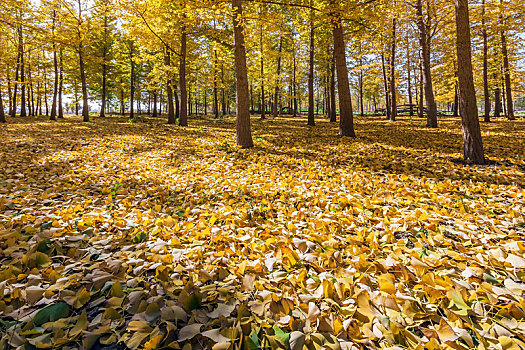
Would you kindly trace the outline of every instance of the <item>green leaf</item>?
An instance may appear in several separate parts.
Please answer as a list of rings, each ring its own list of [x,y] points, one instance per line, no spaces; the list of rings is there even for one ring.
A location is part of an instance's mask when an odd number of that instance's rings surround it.
[[[34,325],[40,326],[48,322],[53,322],[59,319],[69,317],[69,306],[64,302],[59,302],[59,303],[48,306],[37,312],[33,319]]]
[[[189,295],[184,299],[183,304],[184,309],[188,312],[190,312],[195,309],[198,309],[201,305],[202,300],[202,296],[199,294],[194,293]]]

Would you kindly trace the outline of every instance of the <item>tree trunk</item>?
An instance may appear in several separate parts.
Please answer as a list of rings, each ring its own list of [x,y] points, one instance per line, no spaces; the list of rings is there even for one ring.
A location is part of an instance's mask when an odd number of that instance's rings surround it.
[[[135,65],[133,60],[134,52],[134,45],[132,41],[130,41],[129,45],[130,45],[129,49],[130,67],[130,108],[129,117],[130,119],[134,118],[134,114],[135,86]]]
[[[173,93],[171,75],[169,68],[168,69],[166,84],[167,93],[168,115],[168,124],[175,125],[176,121],[173,100]],[[170,56],[170,52],[168,48],[166,46],[165,55],[165,65],[170,68],[171,63]]]
[[[421,49],[419,52],[419,89],[418,110],[418,118],[424,118],[424,90],[423,75],[422,58]]]
[[[309,64],[308,87],[308,120],[307,125],[311,126],[315,126],[314,103],[314,67],[315,37],[315,33],[313,19],[313,10],[310,10],[310,33],[309,60]]]
[[[157,100],[158,97],[157,92],[155,89],[153,92],[153,108],[152,117],[156,118],[157,117],[158,117]]]
[[[4,110],[4,107],[2,97],[2,93],[0,89],[0,122],[5,123],[6,121]]]
[[[178,88],[175,84],[173,87],[173,91],[175,103],[175,117],[176,119],[180,119],[180,103],[178,93]]]
[[[409,115],[412,117],[414,115],[413,106],[412,85],[411,78],[411,69],[410,48],[409,38],[407,34],[407,77],[408,87],[407,85],[408,91],[409,112]]]
[[[179,73],[180,100],[179,123],[180,126],[188,126],[188,97],[186,79],[186,66],[187,44],[187,38],[186,27],[183,23],[181,38],[181,51]]]
[[[360,65],[359,76],[359,81],[358,79],[359,87],[359,92],[360,110],[360,114],[362,118],[364,115],[364,101],[363,74],[363,66],[362,57],[360,57],[359,60]]]
[[[392,20],[392,36],[390,64],[390,82],[391,104],[391,111],[390,120],[395,122],[397,115],[397,107],[396,88],[395,69],[396,47],[396,19],[395,16]]]
[[[218,59],[217,52],[215,49],[214,54],[214,70],[213,87],[214,107],[214,115],[215,119],[218,119],[219,115],[218,98],[217,78],[218,70]]]
[[[260,119],[263,120],[265,119],[266,104],[265,97],[264,71],[264,57],[263,26],[262,17],[261,15],[260,37],[260,48],[261,52],[260,63],[260,68],[261,90],[261,103],[260,112],[261,114]]]
[[[484,100],[484,122],[490,122],[490,117],[491,107],[489,90],[488,73],[488,38],[486,26],[485,11],[485,0],[482,0],[482,26],[483,48],[483,78]]]
[[[234,41],[235,51],[234,55],[235,61],[237,108],[236,126],[237,140],[237,144],[244,148],[249,148],[253,147],[253,143],[250,124],[249,101],[248,79],[247,74],[246,58],[244,32],[242,17],[242,0],[232,0]]]
[[[331,64],[330,89],[330,122],[337,122],[337,117],[336,96],[336,89],[335,70],[336,72],[335,63],[335,51],[334,50],[332,57]]]
[[[297,71],[296,57],[295,44],[293,36],[292,37],[292,41],[293,41],[292,45],[293,47],[292,51],[293,59],[293,66],[292,87],[292,91],[291,91],[293,95],[292,100],[293,113],[293,117],[297,117],[297,97],[296,76],[296,69]]]
[[[430,36],[428,32],[429,28],[429,24],[425,24],[424,22],[422,10],[422,0],[417,0],[416,4],[417,18],[417,24],[419,31],[419,38],[422,54],[423,80],[424,92],[427,108],[427,127],[433,128],[437,128],[438,124],[437,121],[437,109],[434,97],[431,74],[430,49]]]
[[[503,61],[504,79],[506,102],[506,115],[509,120],[515,120],[514,108],[513,105],[512,92],[511,79],[509,65],[506,36],[503,28],[501,31],[501,40]]]
[[[24,57],[23,34],[23,29],[21,24],[19,27],[20,28],[19,35],[19,41],[20,63],[20,73],[21,95],[21,106],[20,117],[25,117],[27,116],[26,111],[26,102],[25,87],[26,89],[25,82],[25,74]]]
[[[59,120],[64,118],[63,99],[63,50],[64,49],[60,48],[59,53],[59,77],[58,98],[58,116]]]
[[[282,111],[278,112],[278,104],[280,105],[281,101],[280,92],[279,94],[280,85],[281,63],[282,58],[281,57],[283,42],[283,37],[281,34],[280,39],[278,52],[277,63],[277,74],[275,86],[274,97],[273,111],[272,112],[274,118],[275,118],[280,114],[282,114]]]
[[[17,58],[17,60],[15,70],[15,77],[13,93],[12,99],[12,103],[11,116],[12,118],[16,117],[17,105],[17,90],[19,77],[20,63],[20,53],[21,55],[20,44],[18,47]],[[19,32],[21,27],[17,27],[17,35]]]
[[[332,14],[332,30],[334,45],[334,53],[336,64],[337,79],[340,109],[340,118],[339,135],[343,136],[356,137],[353,122],[353,114],[351,97],[349,85],[348,70],[346,62],[346,58],[344,38],[341,17],[337,14]]]
[[[483,147],[481,136],[473,77],[471,55],[471,43],[468,4],[468,0],[456,0],[455,6],[456,18],[457,51],[458,71],[459,101],[460,113],[462,121],[464,148],[464,158],[469,160],[476,164],[484,164],[485,162]]]
[[[501,115],[501,105],[502,107],[501,100],[501,91],[499,87],[499,84],[496,84],[496,87],[494,93],[494,97],[495,101],[494,102],[495,106],[494,115],[495,118],[499,118]],[[494,74],[494,78],[497,82],[498,81],[497,76],[498,75]]]
[[[383,52],[381,54],[382,69],[383,77],[384,90],[385,98],[385,105],[386,119],[390,120],[391,118],[391,105],[389,87],[387,75],[386,71],[385,58]]]

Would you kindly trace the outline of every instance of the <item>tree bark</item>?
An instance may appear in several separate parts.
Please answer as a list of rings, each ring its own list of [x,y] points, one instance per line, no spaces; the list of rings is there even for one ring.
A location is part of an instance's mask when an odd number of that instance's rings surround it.
[[[344,38],[341,17],[337,14],[333,14],[332,19],[332,30],[334,45],[334,53],[336,64],[337,79],[340,109],[340,118],[339,135],[343,136],[356,137],[353,122],[353,114],[351,97],[349,85],[348,70],[346,62],[346,55]]]
[[[315,126],[314,101],[314,68],[315,36],[315,32],[313,18],[313,10],[310,10],[310,33],[309,40],[310,38],[309,55],[309,64],[308,87],[308,118],[307,125],[311,126]]]
[[[391,103],[391,107],[390,120],[395,122],[397,115],[397,108],[396,87],[395,70],[396,48],[396,19],[395,16],[392,20],[392,36],[390,64],[390,83]]]
[[[4,110],[4,107],[2,97],[2,93],[0,89],[0,122],[5,123],[6,121]]]
[[[218,85],[217,81],[218,67],[218,59],[217,52],[218,51],[214,50],[214,71],[213,86],[214,106],[214,115],[215,119],[218,119],[219,115],[218,98],[218,89],[217,85]]]
[[[385,100],[385,105],[386,119],[390,120],[391,118],[391,105],[389,87],[387,75],[386,71],[385,58],[383,52],[381,54],[382,67],[383,79],[384,88]]]
[[[456,0],[455,4],[456,22],[457,48],[458,74],[459,98],[459,105],[463,131],[464,151],[464,158],[469,160],[476,164],[484,164],[485,161],[477,108],[476,97],[473,79],[471,52],[471,44],[469,19],[468,0]]]
[[[411,70],[410,47],[409,38],[407,34],[407,73],[408,91],[409,111],[409,115],[412,117],[414,115],[413,106],[412,84],[411,79]]]
[[[280,82],[281,66],[281,62],[282,58],[281,57],[283,42],[283,37],[281,34],[280,39],[278,52],[277,63],[277,75],[275,84],[274,97],[273,111],[272,112],[274,118],[275,118],[280,114],[282,114],[282,111],[278,111],[278,104],[280,105],[281,104],[280,95]]]
[[[331,66],[330,67],[331,71],[330,82],[330,122],[337,122],[337,117],[336,96],[336,89],[335,70],[336,72],[335,63],[335,50],[332,54]]]
[[[130,70],[130,108],[129,117],[130,119],[134,118],[134,113],[135,91],[135,65],[133,60],[134,54],[134,46],[133,41],[128,42],[130,46],[129,48]]]
[[[183,24],[181,36],[181,53],[180,58],[179,77],[180,97],[179,126],[188,126],[188,98],[186,78],[186,66],[187,44],[187,39],[186,26],[187,25]]]
[[[513,104],[511,79],[509,65],[507,43],[506,36],[503,28],[501,31],[501,40],[503,61],[504,79],[505,86],[506,104],[506,115],[509,120],[515,120],[514,108]]]
[[[25,82],[25,72],[24,57],[23,34],[23,28],[21,24],[19,26],[20,30],[19,31],[19,41],[20,63],[20,73],[21,95],[21,106],[20,117],[25,117],[27,116],[26,111],[26,98],[25,91],[26,87]]]
[[[261,101],[260,112],[261,114],[260,119],[263,120],[265,119],[266,106],[265,95],[264,73],[264,57],[263,26],[262,17],[261,15],[260,36],[260,48],[261,52],[260,63],[260,68],[261,90]]]
[[[496,87],[494,91],[494,105],[495,103],[494,116],[495,118],[499,118],[501,115],[501,105],[502,107],[501,100],[501,91],[499,87],[499,84],[496,84]],[[497,81],[497,76],[495,73],[494,79]]]
[[[488,38],[486,26],[485,11],[485,0],[482,0],[482,26],[483,48],[483,78],[484,100],[484,122],[490,122],[490,117],[491,107],[489,90],[488,73]]]
[[[17,105],[17,91],[19,78],[20,64],[20,45],[18,45],[17,59],[16,63],[15,72],[15,77],[13,93],[12,100],[12,105],[11,114],[10,114],[12,118],[16,117]],[[21,27],[17,26],[17,35],[19,35],[20,28]]]
[[[431,74],[430,53],[430,44],[429,25],[424,23],[422,8],[422,0],[417,0],[416,4],[417,18],[417,24],[419,32],[419,40],[422,53],[422,58],[424,94],[425,96],[427,111],[427,127],[433,128],[437,128],[438,125],[437,120],[437,109],[434,97]]]
[[[253,147],[253,142],[251,132],[249,106],[249,95],[245,47],[244,30],[242,22],[242,0],[232,0],[234,41],[235,52],[234,55],[235,61],[237,108],[236,126],[237,140],[237,144],[244,148],[249,148]]]
[[[171,65],[170,52],[168,48],[166,48],[165,53],[165,64],[168,68],[167,78],[166,83],[167,94],[168,114],[168,124],[175,125],[176,121],[173,100],[173,93],[171,75],[169,68]]]
[[[64,49],[60,48],[59,53],[59,78],[58,99],[58,116],[59,120],[64,118],[63,97],[63,50]]]

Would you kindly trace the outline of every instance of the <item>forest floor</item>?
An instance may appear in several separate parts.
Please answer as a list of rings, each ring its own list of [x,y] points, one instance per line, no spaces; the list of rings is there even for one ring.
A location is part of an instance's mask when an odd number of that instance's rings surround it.
[[[34,348],[154,348],[273,349],[403,348],[418,349],[521,349],[525,348],[525,119],[482,124],[486,153],[492,162],[486,166],[472,166],[460,161],[462,146],[459,119],[441,118],[439,130],[426,129],[421,119],[404,117],[393,123],[377,117],[356,118],[357,139],[338,139],[337,126],[319,118],[316,128],[305,127],[305,119],[252,120],[255,148],[246,151],[235,148],[235,120],[190,119],[190,127],[167,126],[162,119],[139,118],[135,123],[117,116],[83,124],[77,116],[56,122],[18,118],[0,127],[0,346]]]

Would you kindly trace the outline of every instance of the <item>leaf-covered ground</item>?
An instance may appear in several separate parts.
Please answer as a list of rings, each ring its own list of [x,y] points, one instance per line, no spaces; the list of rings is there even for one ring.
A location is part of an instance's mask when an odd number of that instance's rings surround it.
[[[253,120],[255,149],[239,150],[234,147],[234,120],[192,120],[190,128],[168,127],[163,120],[145,119],[133,124],[122,118],[99,119],[87,124],[72,117],[56,122],[17,119],[0,129],[0,323],[2,348],[87,348],[279,349],[398,348],[421,349],[525,349],[525,185],[525,120],[482,125],[486,152],[493,162],[487,166],[470,166],[459,161],[461,148],[460,125],[458,119],[441,119],[441,130],[428,130],[418,118],[403,118],[394,124],[379,118],[357,119],[358,140],[337,138],[337,126],[320,119],[316,128],[306,128],[304,119]]]

